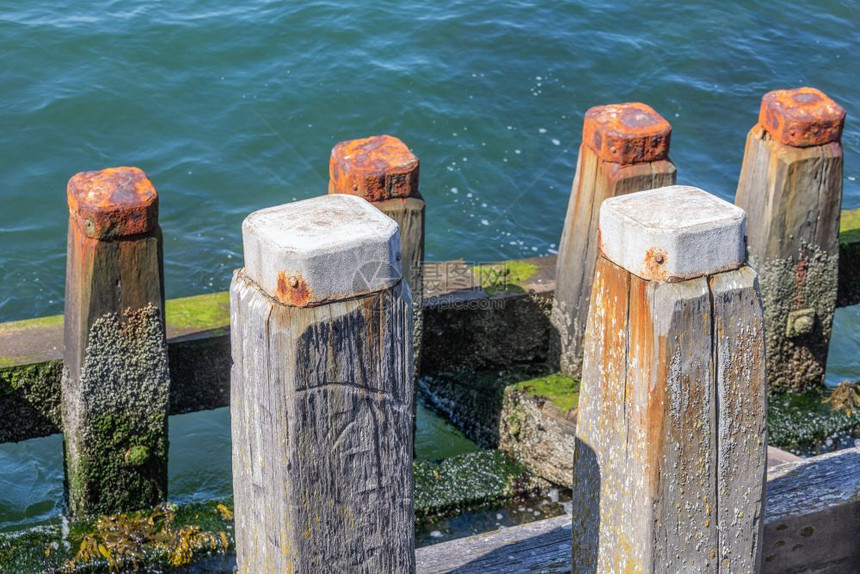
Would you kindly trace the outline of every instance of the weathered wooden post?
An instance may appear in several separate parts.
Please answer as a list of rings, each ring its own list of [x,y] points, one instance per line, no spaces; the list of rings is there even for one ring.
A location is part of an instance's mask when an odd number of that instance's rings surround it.
[[[425,204],[419,192],[419,160],[400,139],[388,135],[339,142],[331,151],[329,193],[356,195],[365,199],[395,221],[400,227],[403,275],[409,285],[413,300],[413,330],[414,370],[417,377],[420,367],[423,326],[423,274],[424,252]]]
[[[412,424],[411,299],[408,287],[402,279],[398,225],[358,196],[329,195],[253,212],[243,223],[245,267],[235,272],[231,288],[231,335],[232,343],[231,406],[236,534],[239,570],[243,572],[411,572],[415,569],[412,488]]]
[[[169,376],[164,321],[164,296],[162,270],[162,239],[158,221],[158,195],[144,172],[131,166],[79,173],[69,180],[67,191],[70,212],[66,276],[64,376],[62,385],[67,499],[72,516],[112,513],[148,507],[166,499],[167,483]]]
[[[816,88],[771,91],[763,97],[758,123],[747,135],[745,154],[735,202],[748,212],[748,261],[759,273],[765,312],[768,381],[771,389],[808,389],[823,383],[837,295],[839,217],[841,204],[843,153],[840,141],[845,114],[841,107]]]
[[[588,323],[574,457],[572,572],[753,572],[759,567],[763,516],[763,494],[766,454],[764,342],[762,310],[755,271],[744,264],[744,211],[696,188],[673,186],[605,200],[599,214],[600,251],[597,261]]]
[[[675,184],[676,168],[668,157],[671,129],[670,124],[649,106],[641,103],[626,103],[593,107],[586,112],[578,161],[557,259],[556,286],[551,317],[558,339],[553,341],[552,357],[562,372],[577,377],[581,375],[584,336],[589,310],[590,293],[598,249],[596,232],[599,206],[606,198]]]

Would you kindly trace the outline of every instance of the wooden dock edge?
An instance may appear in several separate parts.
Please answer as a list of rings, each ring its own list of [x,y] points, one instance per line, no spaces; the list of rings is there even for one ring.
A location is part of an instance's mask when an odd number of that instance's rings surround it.
[[[860,546],[856,543],[860,535],[860,448],[853,448],[773,467],[768,472],[765,514],[763,573],[772,574],[794,572],[860,572]],[[571,516],[565,515],[425,547],[417,549],[417,573],[422,574],[440,574],[454,572],[458,574],[540,572],[546,574],[570,573],[571,537]]]

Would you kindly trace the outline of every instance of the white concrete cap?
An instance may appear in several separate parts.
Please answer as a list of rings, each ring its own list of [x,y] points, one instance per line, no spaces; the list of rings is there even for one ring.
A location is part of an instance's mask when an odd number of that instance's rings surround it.
[[[684,280],[737,268],[745,262],[745,211],[696,187],[675,185],[611,198],[604,201],[599,212],[600,250],[604,257],[643,279],[665,281]]]
[[[359,196],[332,194],[260,210],[249,215],[242,225],[245,273],[272,297],[285,304],[304,307],[348,298],[389,288],[401,280],[400,233],[396,223]]]

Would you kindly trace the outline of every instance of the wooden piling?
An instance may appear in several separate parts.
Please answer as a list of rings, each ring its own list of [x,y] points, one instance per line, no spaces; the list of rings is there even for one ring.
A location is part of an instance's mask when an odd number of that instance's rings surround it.
[[[823,384],[828,350],[837,298],[840,208],[841,204],[843,153],[840,141],[845,114],[841,107],[819,90],[812,88],[772,91],[763,96],[758,123],[747,135],[744,159],[735,202],[748,212],[748,261],[759,273],[765,311],[768,380],[771,389],[805,390]]]
[[[243,223],[245,267],[235,272],[231,288],[231,337],[232,343],[231,412],[237,553],[239,572],[411,572],[415,571],[412,476],[412,302],[407,284],[402,281],[400,239],[396,224],[360,197],[329,195],[254,212]]]
[[[167,498],[167,483],[169,376],[165,335],[161,232],[158,223],[158,195],[144,172],[131,166],[80,173],[70,179],[67,190],[70,214],[68,238],[64,335],[64,368],[62,386],[62,412],[65,451],[66,493],[71,516],[117,513],[152,506]]]
[[[626,103],[593,107],[586,112],[578,161],[557,259],[556,288],[551,317],[555,331],[550,361],[557,362],[562,373],[577,377],[581,375],[584,333],[586,328],[592,282],[598,250],[596,240],[598,213],[601,204],[606,198],[675,184],[676,168],[668,157],[671,129],[670,124],[649,106],[641,103]]]
[[[755,272],[744,264],[744,211],[693,187],[673,186],[605,200],[599,212],[599,248],[589,315],[574,453],[572,572],[577,572],[756,571],[760,564],[766,448],[763,319]]]
[[[329,193],[356,195],[364,198],[396,222],[400,228],[403,276],[409,285],[413,300],[413,363],[416,376],[420,370],[423,332],[423,275],[424,253],[425,203],[419,192],[419,160],[400,139],[387,135],[339,142],[331,151]]]

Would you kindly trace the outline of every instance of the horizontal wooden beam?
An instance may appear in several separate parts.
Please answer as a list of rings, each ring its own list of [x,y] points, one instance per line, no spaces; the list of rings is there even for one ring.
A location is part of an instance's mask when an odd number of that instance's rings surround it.
[[[777,574],[795,572],[860,572],[860,547],[857,543],[860,512],[860,447],[789,463],[772,468],[768,474],[765,514],[763,574]],[[570,572],[571,541],[571,517],[566,515],[417,549],[417,573],[422,574],[469,574],[537,572],[558,574]]]

